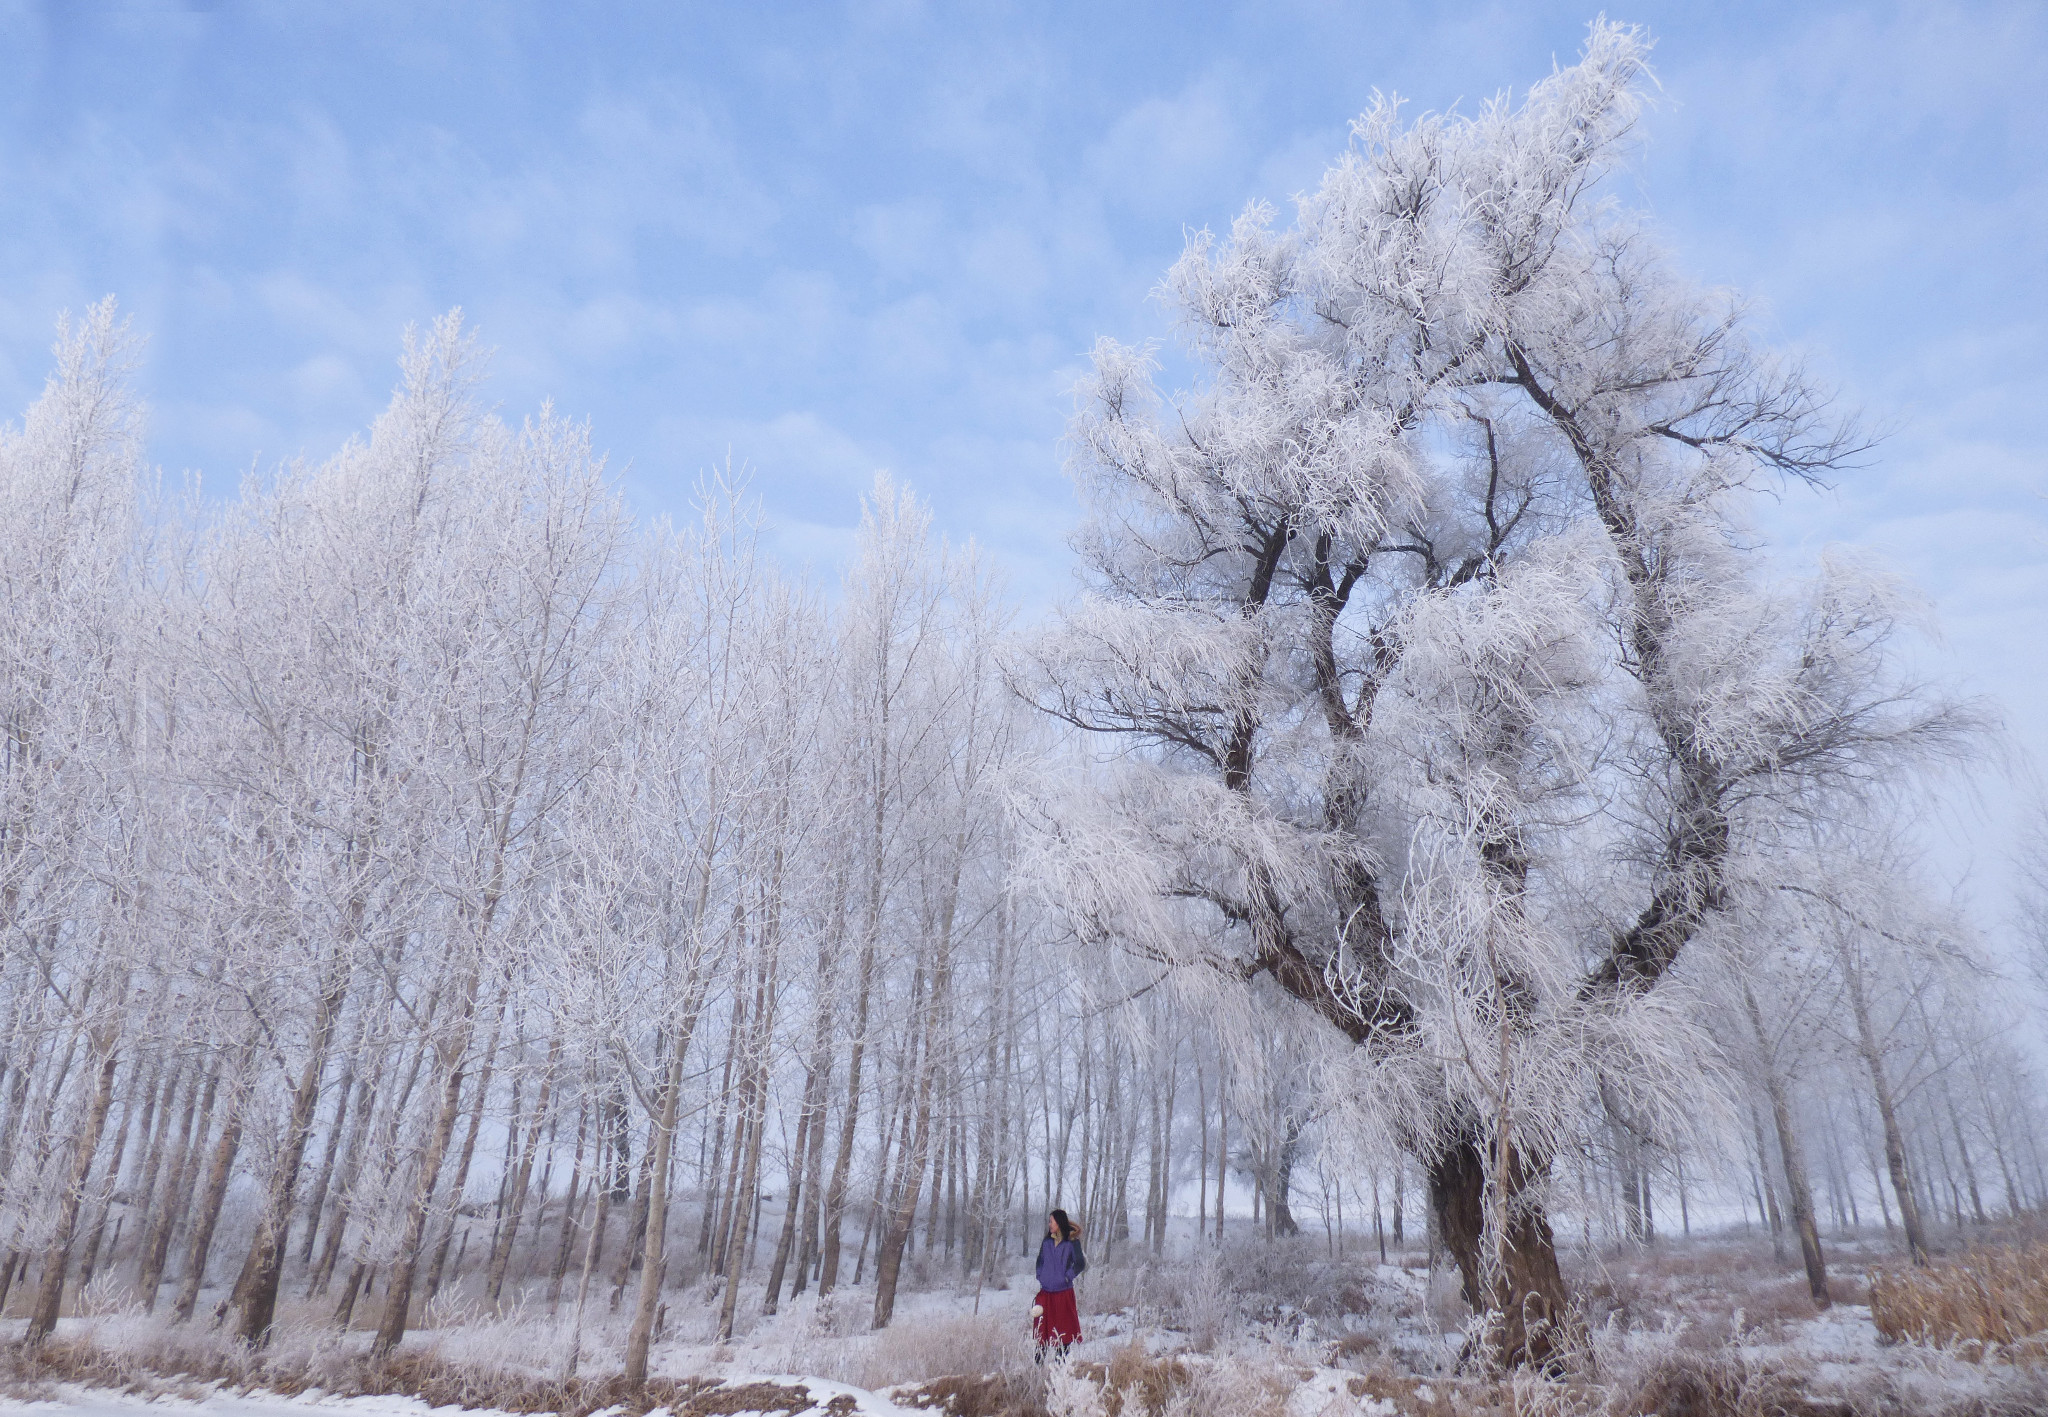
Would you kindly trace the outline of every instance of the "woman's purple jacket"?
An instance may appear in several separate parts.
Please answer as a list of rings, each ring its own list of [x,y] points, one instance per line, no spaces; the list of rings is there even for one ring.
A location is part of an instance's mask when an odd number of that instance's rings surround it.
[[[1041,1242],[1036,1265],[1036,1276],[1040,1289],[1047,1292],[1058,1292],[1070,1289],[1074,1280],[1088,1265],[1078,1240],[1056,1241],[1047,1235]]]

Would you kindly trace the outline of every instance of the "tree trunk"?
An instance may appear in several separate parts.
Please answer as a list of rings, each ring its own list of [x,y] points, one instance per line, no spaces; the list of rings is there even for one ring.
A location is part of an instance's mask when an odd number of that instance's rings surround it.
[[[138,1270],[138,1285],[145,1315],[154,1311],[173,1232],[182,1219],[194,1181],[197,1155],[210,1126],[219,1086],[218,1071],[209,1071],[202,1086],[196,1075],[189,1086],[182,1115],[175,1133],[176,1148],[162,1206],[153,1214],[150,1229],[144,1240]]]
[[[1512,1147],[1505,1148],[1506,1231],[1496,1238],[1498,1264],[1489,1263],[1486,1223],[1488,1208],[1485,1155],[1498,1149],[1474,1128],[1426,1165],[1437,1230],[1459,1267],[1464,1297],[1474,1310],[1488,1315],[1487,1339],[1493,1360],[1504,1367],[1532,1366],[1555,1373],[1562,1370],[1568,1350],[1569,1295],[1557,1261],[1554,1236],[1538,1194],[1548,1168]]]
[[[1210,1153],[1209,1138],[1209,1115],[1207,1111],[1207,1082],[1198,1051],[1194,1059],[1198,1092],[1197,1101],[1200,1154],[1198,1168],[1198,1202],[1197,1207],[1198,1239],[1206,1239],[1208,1234],[1208,1182]]]
[[[98,1205],[96,1218],[89,1231],[85,1250],[80,1262],[78,1285],[81,1292],[91,1283],[95,1274],[107,1220],[115,1203],[129,1135],[136,1121],[136,1093],[140,1093],[143,1099],[142,1133],[146,1140],[151,1118],[160,1063],[142,1082],[132,1069],[129,1091],[122,1104],[122,1123],[116,1134],[112,1150],[99,1189],[105,1194]]]
[[[245,1097],[232,1100],[229,1114],[215,1148],[204,1189],[199,1198],[199,1207],[186,1258],[186,1269],[173,1309],[173,1321],[181,1323],[189,1320],[194,1313],[207,1266],[211,1246],[242,1135]],[[245,1074],[251,1045],[237,1069],[237,1075]]]
[[[1908,1167],[1906,1150],[1883,1054],[1871,1017],[1863,974],[1843,947],[1844,970],[1858,1035],[1859,1052],[1870,1075],[1882,1126],[1887,1169],[1900,1210],[1900,1217],[1912,1264],[1923,1268],[1929,1264],[1927,1243]]]
[[[1217,1244],[1222,1244],[1225,1231],[1225,1201],[1228,1167],[1228,1105],[1223,1062],[1219,1057],[1218,1080],[1218,1140],[1216,1182],[1215,1228]]]
[[[282,1274],[298,1177],[317,1106],[335,1019],[341,1003],[341,981],[337,981],[321,996],[305,1063],[293,1094],[284,1142],[273,1168],[263,1211],[245,1265],[248,1280],[241,1298],[241,1318],[238,1333],[242,1341],[261,1346],[269,1336]]]
[[[875,949],[874,933],[865,930],[857,988],[853,1036],[850,1050],[846,1108],[842,1118],[839,1143],[824,1204],[821,1268],[818,1289],[820,1299],[832,1292],[836,1284],[840,1258],[842,1224],[861,1102],[863,1057],[868,1024]]]
[[[369,1349],[374,1360],[386,1359],[400,1344],[408,1325],[410,1297],[438,1175],[460,1111],[462,1085],[465,1074],[459,1059],[467,1047],[467,1038],[461,1038],[448,1050],[443,1095],[423,1150],[415,1193],[408,1206],[405,1226],[389,1273],[384,1311]],[[470,979],[466,991],[473,1002],[476,980]]]
[[[425,1287],[426,1296],[431,1299],[439,1290],[450,1246],[460,1219],[459,1213],[490,1092],[497,1052],[502,1036],[502,1028],[509,1002],[505,991],[500,991],[489,1040],[484,1049],[475,1100],[465,1138],[451,1182],[449,1220],[437,1246]]]
[[[668,1072],[664,1079],[660,1112],[649,1142],[652,1165],[640,1287],[626,1345],[625,1378],[629,1390],[637,1394],[645,1388],[652,1334],[661,1278],[664,1269],[670,1166],[681,1088],[686,1038],[672,1044]]]
[[[1744,1001],[1758,1043],[1764,1081],[1775,1119],[1795,1230],[1799,1239],[1811,1296],[1817,1308],[1827,1309],[1831,1304],[1824,1259],[1817,1228],[1803,1150],[1793,1122],[1787,1090],[1774,1060],[1770,1058],[1762,1014],[1747,980],[1743,986]]]
[[[166,1068],[160,1097],[157,1101],[154,1125],[147,1128],[141,1175],[130,1196],[132,1212],[141,1218],[136,1241],[138,1257],[148,1236],[148,1221],[159,1213],[155,1200],[158,1180],[163,1173],[163,1163],[173,1132],[175,1103],[187,1071],[181,1064]],[[110,1257],[109,1264],[119,1262],[117,1257]]]
[[[820,1079],[818,1109],[810,1136],[808,1159],[806,1165],[802,1216],[800,1222],[802,1242],[791,1292],[792,1297],[803,1293],[811,1276],[813,1264],[820,1260],[819,1241],[819,1221],[822,1215],[823,1158],[827,1128],[830,1080],[829,1062]]]
[[[337,1091],[336,1110],[330,1125],[316,1179],[307,1199],[308,1224],[303,1241],[301,1256],[302,1269],[310,1266],[315,1255],[322,1222],[340,1148],[350,1118],[350,1099],[356,1086],[354,1071],[356,1052],[345,1046],[343,1071]]]
[[[1988,1223],[1982,1201],[1980,1189],[1973,1161],[1967,1148],[1959,1114],[1944,1078],[1943,1085],[1943,1100],[1949,1115],[1970,1200],[1974,1222],[1980,1227]]]
[[[590,1190],[594,1197],[594,1212],[591,1229],[586,1244],[577,1293],[570,1351],[566,1365],[566,1375],[571,1378],[576,1376],[580,1355],[582,1324],[592,1276],[599,1260],[611,1191],[599,1170],[593,1167]]]
[[[741,1110],[742,1130],[746,1132],[745,1167],[738,1175],[730,1209],[732,1226],[725,1243],[726,1282],[716,1330],[720,1343],[731,1339],[736,1313],[738,1292],[745,1264],[744,1248],[758,1190],[760,1161],[766,1117],[766,1057],[749,1063],[749,1081]]]
[[[725,1153],[728,1125],[732,1115],[732,1104],[736,1095],[733,1081],[745,1008],[744,1001],[736,994],[728,1019],[728,1040],[718,1092],[719,1106],[713,1130],[708,1169],[703,1168],[703,1156],[700,1149],[700,1168],[704,1191],[698,1250],[709,1257],[710,1269],[721,1272],[721,1258],[714,1244],[714,1235],[723,1234],[721,1205],[731,1187],[720,1186],[720,1171],[728,1165]]]
[[[23,1347],[30,1354],[39,1349],[56,1326],[70,1251],[86,1186],[112,1100],[118,1055],[110,1045],[104,1052],[96,1088],[87,1109],[83,1127],[75,1140],[71,1173],[59,1200],[59,1209],[50,1244],[44,1255],[37,1297],[28,1322]]]
[[[1277,1156],[1268,1203],[1271,1231],[1277,1236],[1285,1237],[1298,1235],[1301,1229],[1292,1214],[1290,1202],[1292,1173],[1298,1156],[1301,1122],[1291,1115],[1283,1119],[1284,1137]]]
[[[1769,1166],[1769,1153],[1761,1121],[1752,1104],[1752,1125],[1756,1161],[1753,1177],[1759,1188],[1758,1201],[1761,1219],[1767,1223],[1770,1230],[1774,1260],[1782,1262],[1784,1258],[1783,1239],[1783,1212],[1778,1199],[1778,1188]]]
[[[562,1284],[571,1260],[580,1187],[582,1183],[584,1153],[592,1110],[587,1099],[579,1105],[577,1137],[572,1155],[572,1169],[564,1199],[560,1232],[556,1255],[550,1272],[548,1293],[549,1313],[551,1317],[556,1313]],[[593,1186],[596,1172],[593,1158]],[[537,1233],[541,1223],[536,1220]]]
[[[804,1199],[803,1175],[813,1123],[813,1105],[814,1071],[806,1086],[796,1139],[789,1156],[787,1191],[783,1221],[772,1261],[763,1303],[764,1316],[776,1313],[799,1219],[800,1204]]]
[[[486,1291],[486,1301],[494,1306],[499,1301],[508,1265],[523,1215],[534,1161],[551,1099],[553,1082],[563,1047],[562,1037],[558,1033],[551,1043],[532,1117],[524,1144],[514,1168],[506,1183],[505,1209],[490,1255]]]
[[[887,1327],[891,1320],[903,1256],[917,1207],[930,1143],[935,1038],[929,1033],[929,1024],[920,1066],[909,1150],[901,1167],[894,1201],[887,1218],[877,1256],[877,1285],[872,1327],[877,1330]]]
[[[1793,1224],[1798,1237],[1811,1295],[1817,1308],[1826,1309],[1831,1305],[1824,1256],[1818,1234],[1803,1149],[1796,1133],[1784,1085],[1772,1074],[1769,1086],[1791,1204]]]

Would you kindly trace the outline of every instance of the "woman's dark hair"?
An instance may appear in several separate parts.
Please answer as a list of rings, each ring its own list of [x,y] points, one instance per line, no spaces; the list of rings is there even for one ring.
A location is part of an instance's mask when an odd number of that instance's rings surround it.
[[[1059,1225],[1063,1240],[1072,1240],[1077,1232],[1077,1228],[1070,1219],[1066,1211],[1056,1208],[1050,1211],[1050,1217]]]

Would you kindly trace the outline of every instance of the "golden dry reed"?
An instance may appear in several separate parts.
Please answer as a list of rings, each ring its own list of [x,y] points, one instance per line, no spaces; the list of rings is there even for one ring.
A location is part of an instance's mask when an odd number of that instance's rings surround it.
[[[2040,1356],[2048,1349],[2048,1240],[2036,1240],[2018,1246],[1974,1249],[1953,1260],[1922,1271],[1903,1267],[1874,1270],[1870,1277],[1870,1300],[1874,1325],[1887,1341],[1912,1341],[1954,1347],[1976,1358],[1992,1347]]]

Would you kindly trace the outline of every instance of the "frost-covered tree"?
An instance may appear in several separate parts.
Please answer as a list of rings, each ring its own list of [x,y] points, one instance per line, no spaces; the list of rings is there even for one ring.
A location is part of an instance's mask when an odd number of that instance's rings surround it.
[[[41,1268],[26,1335],[33,1348],[53,1331],[92,1172],[121,1071],[134,1057],[125,1045],[149,995],[150,921],[159,842],[147,828],[156,817],[145,766],[150,717],[159,705],[138,653],[150,566],[139,519],[140,408],[127,384],[137,346],[110,299],[59,325],[55,371],[21,426],[0,429],[0,988],[6,996],[0,1043],[0,1243],[7,1247],[2,1295],[23,1253],[37,1255]]]
[[[1881,581],[1842,564],[1799,586],[1771,581],[1743,521],[1747,496],[1772,478],[1821,479],[1866,447],[1797,364],[1751,345],[1739,302],[1678,279],[1638,223],[1599,196],[1639,107],[1646,44],[1635,30],[1600,22],[1578,63],[1475,114],[1402,118],[1379,100],[1289,230],[1255,204],[1222,241],[1198,234],[1166,282],[1200,385],[1163,402],[1148,351],[1102,342],[1072,431],[1073,471],[1092,509],[1080,542],[1088,593],[1034,649],[1032,693],[1068,724],[1152,745],[1109,780],[1033,806],[1039,878],[1080,929],[1213,992],[1268,978],[1357,1047],[1327,1077],[1422,1162],[1439,1228],[1502,1361],[1551,1363],[1561,1356],[1567,1301],[1548,1218],[1547,1177],[1602,1084],[1631,1114],[1677,1130],[1702,1040],[1682,999],[1659,987],[1741,876],[1764,874],[1784,825],[1871,780],[1951,721],[1898,684],[1885,655],[1895,617]]]

